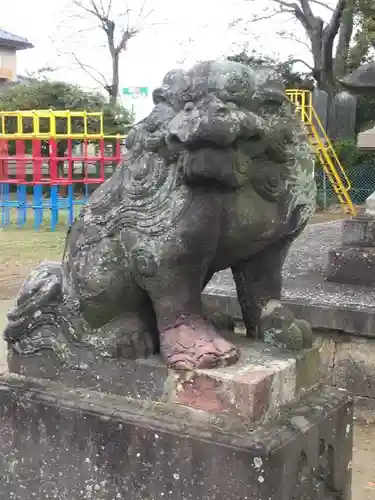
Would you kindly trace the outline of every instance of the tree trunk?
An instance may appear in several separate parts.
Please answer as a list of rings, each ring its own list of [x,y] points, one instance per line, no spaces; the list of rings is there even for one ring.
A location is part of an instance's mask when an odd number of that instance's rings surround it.
[[[119,55],[116,51],[112,58],[112,82],[109,102],[111,106],[116,107],[119,91]]]
[[[350,44],[353,32],[354,22],[355,4],[355,0],[349,0],[346,7],[343,12],[340,25],[337,45],[333,67],[333,71],[335,78],[344,76],[348,71],[348,65],[350,48]]]
[[[311,49],[313,60],[313,76],[317,83],[318,88],[327,92],[330,93],[334,90],[335,85],[332,70],[332,66],[330,62],[330,55],[326,53],[331,49],[324,36],[323,23],[319,18],[318,21],[311,32],[309,34],[311,45]]]
[[[327,72],[323,69],[316,71],[314,68],[313,72],[313,76],[317,83],[317,88],[326,92],[331,95],[335,90],[335,84],[332,80],[330,72]]]
[[[286,2],[283,0],[274,0],[282,6],[286,4],[293,9],[294,16],[301,24],[310,41],[313,60],[313,75],[319,88],[330,93],[334,91],[336,86],[333,65],[333,45],[335,38],[339,31],[344,11],[348,3],[352,5],[355,0],[337,0],[337,4],[333,10],[331,18],[325,26],[324,21],[318,16],[314,15],[310,4],[310,0],[299,0],[299,3]],[[348,29],[353,25],[353,18],[350,25],[350,9],[348,9],[348,20],[344,27]],[[348,35],[343,29],[342,35],[343,39],[342,44],[345,50],[345,45]]]

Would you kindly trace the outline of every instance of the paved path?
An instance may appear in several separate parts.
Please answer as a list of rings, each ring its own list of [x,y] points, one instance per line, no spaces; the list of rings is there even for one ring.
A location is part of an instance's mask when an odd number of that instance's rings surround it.
[[[295,241],[290,250],[283,272],[284,281],[283,294],[284,299],[302,303],[319,305],[334,308],[338,306],[365,310],[374,309],[375,301],[375,287],[339,284],[326,281],[324,273],[329,249],[341,246],[341,221],[334,221],[309,225],[300,237]],[[227,270],[216,274],[207,287],[211,292],[215,290],[222,291],[224,295],[234,296],[236,292],[231,272]]]

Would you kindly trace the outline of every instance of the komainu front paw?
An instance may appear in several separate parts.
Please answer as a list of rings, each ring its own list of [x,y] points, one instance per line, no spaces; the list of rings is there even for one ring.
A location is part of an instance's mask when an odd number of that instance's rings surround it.
[[[263,308],[260,323],[260,332],[263,339],[266,344],[273,345],[286,349],[295,350],[299,350],[311,347],[313,343],[313,336],[311,326],[307,321],[300,319],[296,319],[289,309],[278,301],[272,300]]]
[[[213,325],[199,317],[189,317],[185,318],[181,318],[173,327],[169,328],[162,333],[160,341],[161,353],[170,369],[181,370],[207,369],[227,366],[236,363],[240,356],[239,350],[229,342],[221,337],[216,330]]]

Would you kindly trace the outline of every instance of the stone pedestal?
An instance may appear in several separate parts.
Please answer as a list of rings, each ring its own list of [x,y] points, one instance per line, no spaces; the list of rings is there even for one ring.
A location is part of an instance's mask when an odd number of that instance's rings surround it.
[[[375,127],[370,129],[369,129],[362,132],[358,134],[357,139],[357,146],[359,150],[374,151],[375,149]]]
[[[327,280],[339,283],[373,286],[375,283],[375,192],[366,199],[366,207],[355,217],[349,220],[343,222],[342,231],[342,247],[329,251],[326,273]],[[359,150],[375,151],[375,127],[358,134],[357,139],[357,146]],[[350,87],[351,83],[348,88],[355,91],[356,87]]]
[[[76,347],[75,352],[81,368],[76,370],[60,365],[48,351],[25,357],[10,354],[8,363],[10,372],[30,378],[45,379],[56,382],[63,381],[65,386],[89,389],[102,393],[110,393],[129,398],[183,405],[216,414],[224,413],[229,417],[246,419],[249,428],[274,417],[281,405],[292,403],[298,399],[307,391],[315,387],[320,382],[320,356],[316,347],[301,351],[283,351],[277,348],[269,347],[260,342],[254,342],[228,332],[226,337],[241,348],[241,359],[236,365],[208,370],[180,371],[167,370],[164,363],[159,356],[135,360],[119,360],[97,357],[94,351],[84,348]]]
[[[315,348],[296,353],[268,347],[233,334],[229,337],[241,347],[242,357],[237,365],[221,369],[184,372],[168,371],[157,357],[127,362],[96,358],[94,352],[77,349],[81,370],[59,368],[49,353],[22,358],[12,355],[8,358],[11,373],[0,377],[0,498],[23,500],[42,497],[75,500],[208,499],[327,500],[332,499],[351,500],[352,403],[346,392],[320,386],[320,356]]]
[[[326,270],[326,274],[327,280],[341,283],[372,286],[375,285],[375,198],[372,194],[366,203],[368,207],[356,216],[348,220],[343,221],[342,226],[342,244],[340,248],[330,250],[328,254],[328,264]]]

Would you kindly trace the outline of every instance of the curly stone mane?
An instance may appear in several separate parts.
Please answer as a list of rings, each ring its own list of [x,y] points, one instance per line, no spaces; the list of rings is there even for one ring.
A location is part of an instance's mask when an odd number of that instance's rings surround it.
[[[166,148],[166,130],[168,123],[177,115],[171,106],[159,104],[154,109],[149,116],[135,126],[129,134],[126,141],[127,153],[121,165],[117,168],[112,177],[96,189],[87,206],[83,208],[80,217],[84,218],[89,214],[93,222],[104,227],[106,233],[111,232],[121,225],[122,227],[135,228],[139,231],[155,235],[165,230],[174,218],[179,218],[186,203],[183,203],[180,210],[176,210],[180,198],[187,198],[187,189],[181,181],[178,165],[178,155]],[[170,114],[170,121],[165,121],[166,113]],[[183,190],[185,196],[181,196]]]
[[[187,203],[188,194],[181,175],[182,164],[185,152],[180,143],[174,144],[168,137],[170,133],[169,126],[181,111],[204,96],[216,96],[220,99],[229,100],[248,109],[259,107],[272,96],[279,92],[282,96],[283,90],[279,75],[272,68],[262,68],[256,71],[238,64],[239,73],[222,83],[214,70],[211,79],[204,78],[177,70],[169,72],[164,79],[162,86],[154,91],[153,98],[155,106],[149,115],[141,121],[130,131],[126,141],[128,152],[122,164],[109,179],[95,191],[89,203],[82,211],[80,217],[84,218],[88,213],[93,222],[106,228],[106,232],[114,230],[120,225],[153,234],[164,232],[174,218],[179,218]],[[254,110],[254,121],[262,119],[262,134],[268,138],[268,149],[258,161],[252,162],[246,175],[264,198],[276,197],[271,185],[275,178],[284,178],[291,190],[295,187],[295,196],[300,198],[302,190],[308,196],[314,186],[314,180],[303,173],[303,159],[311,155],[305,140],[300,139],[306,135],[299,119],[283,117],[283,108],[290,108],[290,103],[286,100],[276,114],[271,113],[260,118]],[[290,137],[283,136],[283,128],[293,133]],[[178,210],[179,200],[184,200]],[[292,119],[293,126],[289,127]]]

